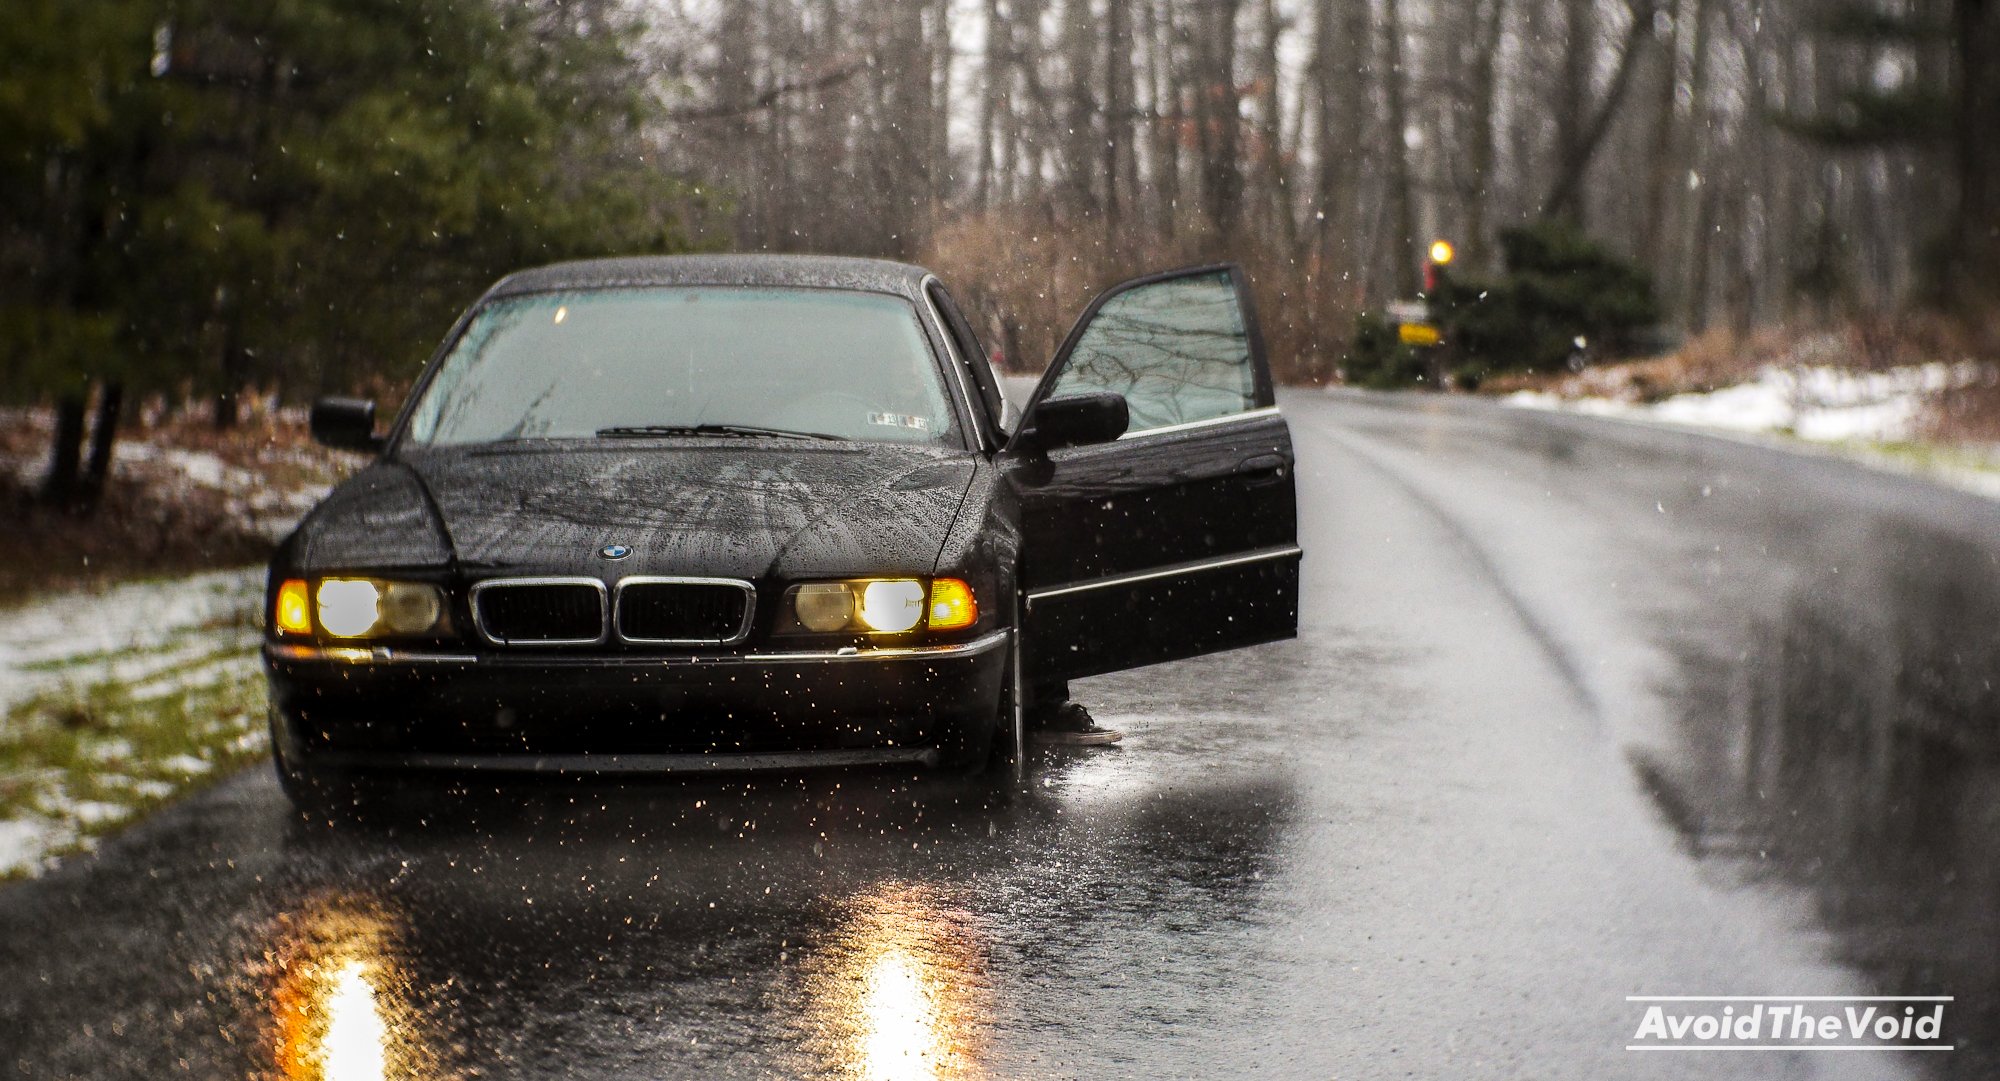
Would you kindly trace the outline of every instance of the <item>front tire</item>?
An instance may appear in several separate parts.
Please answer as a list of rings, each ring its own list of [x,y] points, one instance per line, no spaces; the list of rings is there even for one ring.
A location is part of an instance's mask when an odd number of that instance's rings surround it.
[[[296,811],[307,817],[329,820],[352,815],[358,809],[360,789],[356,779],[346,771],[312,764],[308,755],[293,747],[277,711],[274,707],[270,714],[270,739],[273,764],[279,786]]]

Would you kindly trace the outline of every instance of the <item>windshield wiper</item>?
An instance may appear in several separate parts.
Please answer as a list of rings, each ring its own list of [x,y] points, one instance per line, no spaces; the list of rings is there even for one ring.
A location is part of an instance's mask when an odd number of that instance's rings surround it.
[[[716,436],[738,438],[787,438],[840,441],[843,437],[823,433],[807,432],[738,424],[703,423],[692,425],[641,425],[615,426],[599,429],[596,433],[597,437],[614,438],[638,438],[668,436]]]

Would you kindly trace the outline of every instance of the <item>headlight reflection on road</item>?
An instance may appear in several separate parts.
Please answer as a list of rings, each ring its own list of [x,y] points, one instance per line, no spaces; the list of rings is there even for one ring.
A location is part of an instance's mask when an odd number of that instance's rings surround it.
[[[826,948],[807,964],[809,1004],[819,1053],[840,1075],[878,1081],[912,1081],[963,1077],[975,1073],[989,1022],[982,952],[969,915],[935,904],[916,889],[893,887],[856,899],[854,911]]]
[[[378,910],[342,898],[323,902],[285,920],[279,942],[273,952],[276,1073],[287,1081],[375,1081],[427,1075],[430,1071],[409,1024],[411,1011],[400,995],[404,983],[394,943],[395,925]]]

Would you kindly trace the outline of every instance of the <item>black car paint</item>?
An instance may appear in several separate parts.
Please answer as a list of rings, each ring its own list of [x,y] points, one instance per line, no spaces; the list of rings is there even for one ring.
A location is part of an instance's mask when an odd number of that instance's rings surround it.
[[[936,281],[919,268],[877,261],[806,257],[700,257],[596,261],[527,271],[501,280],[479,303],[529,292],[673,284],[803,286],[888,292],[912,301],[942,365],[966,448],[696,438],[510,443],[463,447],[406,447],[399,417],[380,459],[338,489],[279,547],[270,580],[350,573],[398,573],[447,586],[460,634],[435,664],[350,664],[267,649],[281,773],[304,764],[615,769],[674,766],[665,756],[703,755],[702,764],[756,764],[785,749],[928,748],[921,760],[975,762],[1007,724],[997,707],[1020,670],[1007,649],[987,648],[1013,626],[1021,598],[1016,568],[1040,566],[1043,582],[1111,568],[1103,552],[1124,546],[1145,560],[1280,534],[1292,537],[1289,439],[1281,419],[1128,446],[1108,473],[1088,463],[1107,460],[1106,448],[1003,448],[990,373],[962,362],[978,345]],[[469,633],[468,587],[497,575],[588,575],[608,582],[651,573],[751,579],[759,586],[754,631],[741,646],[696,653],[610,644],[587,651],[491,647]],[[798,580],[867,575],[956,576],[970,581],[981,606],[975,627],[889,646],[976,646],[971,654],[783,659],[784,651],[881,644],[776,636],[784,585]],[[1254,634],[1174,633],[1173,627],[1076,627],[1087,639],[1129,635],[1142,662],[1290,635],[1294,610],[1257,599]],[[1236,491],[1235,471],[1278,456],[1284,512],[1257,523],[1260,504]],[[1097,671],[1126,665],[1102,650],[1045,642],[1029,679],[1081,673],[1061,657],[1085,658]],[[1227,619],[1238,575],[1181,582],[1181,597],[1208,593],[1207,611]],[[633,550],[613,564],[598,554],[613,543]],[[1091,599],[1096,609],[1132,602],[1113,593]],[[391,643],[417,657],[424,643]]]

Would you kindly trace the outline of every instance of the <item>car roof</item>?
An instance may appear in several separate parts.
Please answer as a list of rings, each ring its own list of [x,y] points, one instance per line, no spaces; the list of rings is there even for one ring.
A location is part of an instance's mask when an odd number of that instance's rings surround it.
[[[509,274],[487,291],[487,298],[561,290],[656,285],[706,285],[833,288],[888,293],[920,301],[923,282],[930,273],[919,266],[879,259],[816,255],[770,254],[705,254],[608,258],[564,262]]]

